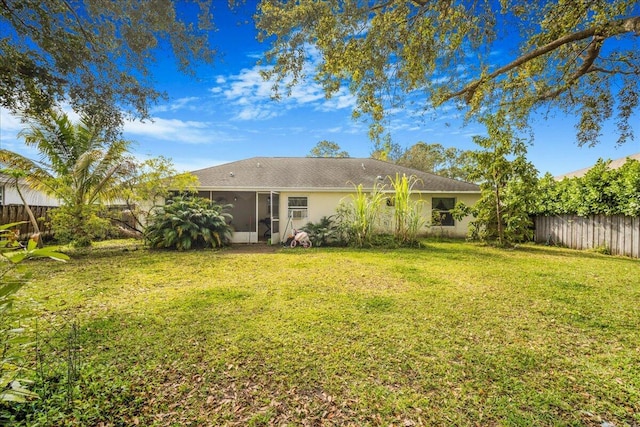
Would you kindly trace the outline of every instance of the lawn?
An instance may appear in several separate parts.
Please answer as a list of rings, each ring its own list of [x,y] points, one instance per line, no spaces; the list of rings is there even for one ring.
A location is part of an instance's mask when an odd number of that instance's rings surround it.
[[[39,334],[47,338],[51,326],[77,322],[78,378],[73,384],[73,401],[64,403],[63,386],[47,386],[42,399],[24,410],[32,413],[24,425],[157,426],[433,426],[640,426],[640,261],[540,246],[524,246],[511,251],[459,242],[428,242],[422,249],[372,250],[321,248],[244,253],[231,250],[176,253],[145,250],[134,245],[98,247],[89,253],[75,253],[67,264],[45,261],[29,262],[35,281],[20,294],[40,313]],[[50,362],[68,359],[52,337],[43,348]]]

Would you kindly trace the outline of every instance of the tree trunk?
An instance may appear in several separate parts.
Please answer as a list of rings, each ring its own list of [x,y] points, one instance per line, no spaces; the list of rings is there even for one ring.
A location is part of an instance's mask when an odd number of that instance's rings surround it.
[[[26,210],[34,230],[34,234],[40,235],[39,225],[38,227],[37,221],[28,203],[22,193],[19,187],[17,178],[15,182],[15,187],[19,196],[21,199]],[[43,245],[42,238],[37,238],[37,247],[42,249]]]
[[[497,224],[498,242],[501,247],[503,244],[503,230],[501,214],[501,209],[500,189],[498,184],[496,183],[495,191],[496,203],[496,214]]]

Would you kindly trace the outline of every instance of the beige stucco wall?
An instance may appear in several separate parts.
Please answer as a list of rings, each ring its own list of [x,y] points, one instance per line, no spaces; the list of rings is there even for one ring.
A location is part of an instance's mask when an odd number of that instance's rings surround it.
[[[467,236],[469,224],[472,219],[469,215],[461,221],[455,221],[455,227],[434,225],[425,228],[424,234],[429,236],[452,237],[458,237],[462,238]],[[467,194],[445,193],[436,193],[425,195],[422,197],[427,200],[426,205],[428,209],[428,218],[431,219],[432,212],[431,199],[434,197],[438,197],[455,198],[456,202],[457,203],[461,202],[468,206],[474,205],[480,199],[480,194]]]
[[[350,193],[308,192],[281,192],[280,197],[281,239],[286,239],[294,228],[301,228],[309,222],[317,222],[324,216],[330,216],[336,214],[336,208],[341,201],[348,202],[352,200]],[[428,194],[414,195],[415,198],[423,201],[423,215],[425,219],[425,225],[422,230],[421,234],[451,237],[466,237],[471,218],[466,218],[461,221],[455,221],[455,226],[430,226],[433,197],[446,197],[455,198],[457,202],[463,202],[469,206],[474,204],[479,198],[479,194],[433,193]],[[308,217],[304,219],[288,219],[288,197],[308,197]],[[393,225],[393,208],[385,206],[381,215],[380,227],[389,231]]]

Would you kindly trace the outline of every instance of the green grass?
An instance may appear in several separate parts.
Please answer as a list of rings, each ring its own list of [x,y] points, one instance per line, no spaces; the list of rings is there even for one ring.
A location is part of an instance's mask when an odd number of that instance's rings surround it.
[[[552,248],[528,246],[509,251],[459,242],[428,242],[422,250],[361,250],[326,248],[249,254],[226,251],[152,252],[135,247],[98,247],[90,253],[76,253],[71,263],[33,262],[34,282],[22,292],[23,298],[34,300],[41,315],[50,319],[75,318],[80,323],[81,369],[78,395],[72,409],[54,416],[54,400],[36,404],[41,425],[265,426],[269,425],[378,426],[450,425],[463,426],[601,426],[605,421],[616,426],[640,426],[640,263],[636,260]]]

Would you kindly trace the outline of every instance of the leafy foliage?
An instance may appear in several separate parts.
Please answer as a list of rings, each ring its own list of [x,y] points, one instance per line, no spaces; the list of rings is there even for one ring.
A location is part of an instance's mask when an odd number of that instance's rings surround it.
[[[309,234],[309,237],[314,247],[325,246],[340,243],[340,239],[339,228],[335,221],[335,216],[324,216],[316,223],[309,222],[301,229]]]
[[[397,162],[402,154],[402,149],[398,143],[393,141],[389,132],[381,136],[377,134],[377,131],[371,132],[370,130],[370,136],[372,139],[374,144],[373,149],[370,155],[371,158],[388,162]],[[382,131],[381,126],[379,131]]]
[[[454,2],[417,0],[360,2],[336,0],[295,2],[275,0],[261,0],[256,20],[262,39],[272,44],[264,61],[275,66],[265,73],[276,81],[274,88],[276,95],[288,94],[293,86],[302,82],[306,62],[315,64],[316,80],[323,85],[327,96],[334,95],[345,85],[357,96],[356,117],[364,113],[373,119],[372,132],[379,133],[387,111],[414,105],[420,110],[428,110],[451,101],[467,111],[467,117],[480,117],[486,114],[508,113],[511,120],[524,124],[540,107],[560,110],[577,117],[577,139],[580,144],[593,144],[599,139],[603,121],[615,117],[620,144],[633,137],[632,118],[638,107],[640,87],[640,50],[639,46],[640,12],[637,0],[541,1],[533,8],[528,0]]]
[[[341,202],[337,209],[337,220],[340,232],[348,243],[356,247],[372,246],[372,241],[377,231],[378,221],[380,217],[382,203],[385,199],[384,195],[381,191],[381,185],[375,185],[371,192],[367,193],[364,189],[362,184],[355,186],[356,193],[349,196],[350,200]]]
[[[355,247],[410,246],[417,244],[418,233],[425,224],[425,220],[422,214],[422,201],[414,198],[412,189],[417,181],[415,177],[409,177],[397,174],[395,178],[387,177],[394,192],[385,192],[386,185],[379,183],[375,184],[370,194],[366,192],[361,184],[355,187],[355,193],[349,196],[350,200],[343,200],[337,208],[336,221],[339,239]],[[392,234],[385,234],[382,228],[392,228]],[[393,210],[391,214],[383,209],[388,206]],[[392,222],[392,226],[381,226]]]
[[[533,213],[539,215],[552,215],[571,214],[586,216],[597,214],[635,216],[640,216],[640,162],[630,158],[618,169],[610,169],[610,162],[600,159],[583,177],[567,178],[561,181],[557,181],[549,174],[545,175],[538,184],[539,201],[535,207]]]
[[[501,246],[531,239],[532,234],[530,214],[533,210],[537,180],[537,172],[531,163],[526,160],[526,145],[523,139],[515,135],[517,130],[512,128],[503,114],[484,119],[488,132],[488,137],[475,137],[475,142],[484,150],[473,152],[472,157],[476,166],[469,177],[480,184],[481,196],[474,206],[466,207],[461,204],[457,207],[455,216],[460,219],[470,213],[474,218],[470,224],[470,234],[472,238],[488,241],[494,241]]]
[[[423,142],[419,142],[405,150],[402,154],[396,161],[397,164],[422,171],[439,175],[454,179],[467,180],[469,173],[470,152],[465,150],[461,150],[454,147],[445,148],[440,144],[436,143],[432,144],[428,144]]]
[[[110,235],[113,230],[113,226],[111,222],[107,217],[107,211],[104,206],[96,205],[83,205],[75,206],[63,205],[50,211],[51,224],[54,232],[56,240],[63,243],[68,242],[77,247],[89,247],[94,241],[103,239]]]
[[[309,157],[325,157],[342,158],[346,158],[350,157],[348,152],[343,150],[341,152],[340,146],[336,143],[331,141],[323,140],[318,142],[314,148],[312,148],[308,156]]]
[[[120,194],[117,190],[121,182],[127,178],[131,167],[127,154],[129,142],[124,140],[109,140],[105,130],[85,116],[81,118],[79,123],[74,124],[64,112],[53,109],[38,120],[31,120],[28,128],[20,132],[27,146],[32,146],[40,153],[41,159],[37,161],[4,149],[0,150],[0,163],[27,173],[26,180],[30,185],[60,200],[63,207],[54,222],[54,233],[60,231],[60,237],[65,236],[73,243],[79,245],[89,245],[91,240],[102,233],[105,223],[96,215],[103,203],[119,198]]]
[[[213,3],[202,1],[185,2],[126,0],[111,1],[89,0],[74,2],[51,0],[4,1],[0,10],[0,26],[4,29],[0,44],[0,105],[15,112],[24,112],[37,118],[56,104],[68,100],[77,111],[81,111],[95,120],[105,129],[112,130],[119,127],[125,114],[132,113],[144,118],[148,117],[148,106],[163,95],[153,88],[152,67],[156,61],[155,53],[162,49],[170,48],[181,71],[191,75],[194,62],[211,62],[215,53],[209,46],[209,31],[213,26],[211,22]]]
[[[232,228],[229,224],[232,218],[230,214],[226,212],[228,205],[222,205],[200,198],[190,198],[176,197],[150,216],[150,224],[145,231],[145,238],[150,247],[183,250],[210,247],[220,247],[229,243],[232,233]]]
[[[162,157],[152,158],[136,163],[129,178],[123,182],[120,188],[120,196],[125,202],[127,206],[127,213],[133,217],[137,232],[142,233],[148,222],[150,216],[165,200],[169,199],[172,191],[183,192],[192,192],[196,190],[198,178],[188,173],[178,173],[169,159]]]
[[[25,285],[30,275],[22,269],[18,269],[16,265],[29,258],[46,257],[61,261],[65,261],[69,259],[67,255],[58,252],[50,248],[41,248],[38,244],[39,235],[35,235],[29,240],[26,247],[21,247],[15,239],[15,234],[11,229],[22,223],[13,223],[0,226],[0,249],[2,269],[0,273],[0,421],[3,421],[5,408],[12,402],[23,402],[28,399],[37,398],[36,394],[28,390],[26,385],[29,381],[19,377],[23,372],[21,355],[15,349],[25,342],[20,336],[21,329],[11,327],[10,320],[8,313],[13,304],[14,295]]]

